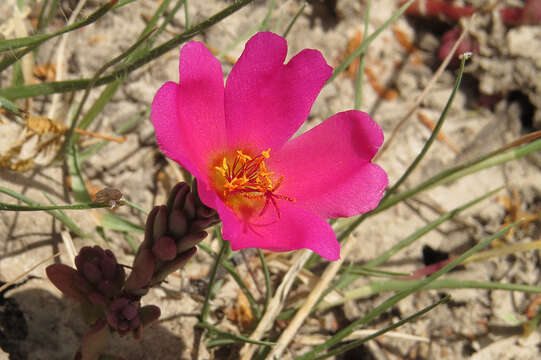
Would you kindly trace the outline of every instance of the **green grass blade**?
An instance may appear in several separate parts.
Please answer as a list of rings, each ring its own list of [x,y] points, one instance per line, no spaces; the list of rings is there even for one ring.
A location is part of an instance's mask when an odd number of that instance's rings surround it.
[[[127,57],[141,45],[145,42],[147,38],[151,35],[151,31],[144,36],[140,38],[131,46],[124,52],[118,56],[109,61],[105,64],[97,71],[86,89],[82,99],[72,119],[70,127],[68,131],[65,135],[66,152],[72,142],[72,138],[74,134],[74,131],[77,126],[79,116],[86,101],[87,100],[91,90],[95,84],[96,80],[110,67],[119,62]]]
[[[374,259],[365,264],[364,267],[375,267],[384,263],[401,250],[410,245],[418,239],[448,220],[459,214],[463,211],[494,195],[504,187],[499,187],[473,200],[446,213],[434,221],[419,229]]]
[[[432,132],[429,138],[424,145],[421,151],[412,163],[402,175],[392,188],[388,190],[385,196],[387,197],[391,194],[395,192],[398,187],[403,183],[417,166],[426,154],[431,146],[435,140],[447,116],[447,114],[452,104],[461,82],[464,71],[465,63],[469,56],[462,56],[459,70],[456,81],[450,96],[441,114],[439,119]]]
[[[263,273],[264,274],[265,282],[265,300],[263,309],[262,313],[263,315],[266,311],[272,296],[272,290],[271,286],[270,273],[266,262],[265,257],[261,249],[257,249],[258,255],[260,259]]]
[[[75,201],[79,203],[90,203],[92,200],[87,190],[83,175],[81,169],[81,167],[78,155],[78,149],[76,145],[70,147],[67,153],[66,162],[71,182],[71,187],[74,197]]]
[[[430,305],[415,313],[397,322],[374,333],[361,339],[355,340],[348,344],[339,347],[330,351],[323,355],[314,358],[314,360],[326,359],[327,357],[338,355],[351,350],[363,344],[368,341],[378,337],[405,324],[414,320],[428,312],[432,310],[436,307],[450,300],[451,296],[445,296],[435,303]]]
[[[541,139],[514,149],[488,157],[484,156],[480,158],[452,168],[442,172],[429,179],[417,186],[411,189],[389,197],[387,200],[381,202],[373,213],[378,213],[408,198],[428,189],[454,181],[466,176],[491,167],[503,164],[507,162],[521,158],[531,153],[541,150]]]
[[[82,238],[91,238],[91,236],[83,232],[70,218],[58,211],[52,210],[44,210],[48,213],[54,217],[66,226],[70,230]],[[0,192],[17,199],[23,202],[32,206],[41,206],[41,204],[21,194],[7,188],[0,186]]]
[[[103,110],[106,104],[109,102],[116,92],[121,83],[120,79],[107,85],[98,98],[95,102],[85,114],[79,123],[77,127],[81,129],[87,129],[92,122]],[[79,134],[74,134],[74,141],[77,141]]]
[[[210,303],[212,295],[212,290],[216,277],[218,269],[222,262],[226,258],[225,256],[228,251],[229,243],[221,239],[221,231],[218,226],[214,229],[216,234],[221,240],[221,246],[220,251],[216,257],[215,261],[210,273],[209,278],[209,283],[207,287],[207,292],[202,308],[199,318],[201,323],[205,323],[209,313],[210,309]]]
[[[512,224],[501,230],[477,244],[442,268],[419,282],[415,285],[411,287],[401,291],[376,307],[366,315],[347,326],[326,342],[316,347],[311,351],[297,358],[299,360],[306,360],[314,358],[315,355],[337,344],[354,331],[354,329],[360,325],[365,324],[374,319],[403,299],[415,292],[423,288],[441,276],[454,268],[470,256],[489,245],[493,240],[498,238],[507,232],[511,228],[517,225],[520,221]]]
[[[261,313],[257,305],[255,298],[244,282],[241,277],[238,273],[233,265],[229,262],[225,256],[221,260],[220,265],[228,272],[244,294],[245,294],[250,304],[250,306],[254,314],[258,318]],[[199,243],[198,246],[204,251],[215,258],[216,258],[220,255],[217,254],[204,243]]]
[[[282,37],[286,38],[289,33],[300,16],[303,12],[306,6],[306,2],[305,1],[299,10],[298,10],[288,25],[282,36]]]
[[[0,210],[9,211],[33,211],[56,210],[84,210],[96,208],[106,208],[110,205],[107,204],[93,203],[88,203],[68,205],[54,205],[50,206],[44,205],[31,205],[27,206],[23,205],[12,204],[0,202]]]
[[[56,32],[51,34],[40,34],[19,38],[4,40],[0,41],[0,52],[7,52],[0,63],[0,73],[12,64],[22,58],[24,55],[33,50],[46,41],[55,37],[93,23],[103,16],[113,8],[113,1],[111,1],[102,6],[88,17],[63,28]],[[14,50],[25,46],[26,48],[14,52]]]
[[[24,116],[24,115],[16,104],[9,100],[4,97],[0,96],[0,106],[1,106],[10,112],[18,116]]]
[[[152,49],[143,57],[134,62],[119,69],[108,75],[95,80],[92,86],[99,86],[107,84],[120,78],[126,77],[127,75],[187,41],[198,34],[254,1],[255,0],[239,0],[221,11],[187,30],[183,33],[160,45]],[[91,84],[92,79],[79,79],[77,80],[71,80],[29,85],[0,89],[0,95],[10,100],[53,94],[73,91],[85,89]]]
[[[218,329],[212,325],[206,322],[198,322],[194,327],[204,328],[210,331],[218,334],[226,338],[234,340],[237,342],[248,343],[259,345],[272,346],[276,343],[266,341],[262,341],[254,340],[244,336],[240,335],[232,334]]]
[[[122,232],[129,232],[144,233],[144,227],[140,225],[133,223],[118,216],[109,212],[107,212],[102,214],[101,221],[101,226],[110,230]]]
[[[323,311],[333,307],[339,306],[349,301],[354,300],[364,299],[384,292],[401,291],[412,287],[418,285],[421,280],[375,280],[364,286],[346,291],[345,290],[343,299],[332,303],[328,303],[322,302],[316,310]],[[423,290],[463,289],[482,289],[493,290],[516,291],[531,293],[541,293],[541,287],[521,284],[513,284],[485,281],[477,281],[447,278],[435,280],[423,288]]]
[[[354,109],[360,110],[362,106],[362,87],[364,80],[363,80],[365,65],[365,59],[366,51],[359,55],[359,67],[358,71],[357,78],[355,93],[355,98]],[[368,29],[370,18],[371,1],[367,0],[365,3],[365,17],[364,21],[363,38],[368,33]]]
[[[184,6],[185,24],[185,28],[188,29],[190,28],[190,18],[189,13],[188,0],[184,0]]]

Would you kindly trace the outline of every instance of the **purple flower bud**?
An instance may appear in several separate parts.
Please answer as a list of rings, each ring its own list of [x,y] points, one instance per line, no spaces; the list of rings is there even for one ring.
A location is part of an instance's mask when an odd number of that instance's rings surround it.
[[[195,202],[195,198],[192,192],[191,192],[187,194],[184,206],[184,213],[188,219],[192,219],[195,218],[196,212]]]
[[[177,254],[177,248],[175,242],[172,238],[167,236],[163,236],[156,241],[152,249],[152,252],[159,260],[166,261],[174,259]]]
[[[179,210],[183,210],[186,196],[190,191],[190,187],[187,183],[183,182],[178,182],[171,191],[168,200],[167,205],[168,211]]]
[[[198,217],[203,218],[209,218],[215,215],[215,210],[212,209],[203,205],[198,207],[196,212]]]
[[[138,312],[137,308],[133,305],[131,304],[127,304],[129,305],[124,306],[122,310],[122,315],[123,315],[125,319],[130,320],[134,319],[137,316]]]
[[[119,319],[116,312],[110,311],[108,313],[107,311],[106,317],[108,324],[113,328],[118,328]]]
[[[181,237],[187,233],[188,227],[188,222],[186,217],[182,211],[178,210],[172,210],[169,216],[169,230],[172,235],[176,237]]]
[[[153,224],[153,230],[152,237],[153,241],[155,241],[166,234],[167,228],[167,207],[162,205],[158,207],[158,210],[155,218]]]
[[[89,281],[94,284],[99,282],[102,278],[102,274],[100,270],[95,264],[88,262],[87,262],[82,265],[83,270],[83,274],[85,278]]]
[[[136,257],[133,266],[133,268],[125,284],[124,290],[129,293],[133,293],[136,291],[146,287],[149,284],[153,274],[155,266],[155,260],[154,256],[150,250],[145,248],[140,251]]]
[[[92,292],[87,295],[87,297],[90,302],[91,303],[95,305],[101,306],[105,306],[107,302],[107,300],[101,293],[97,292]]]
[[[105,280],[104,278],[98,285],[98,287],[99,291],[107,297],[110,298],[114,296],[118,293],[119,289],[118,287],[113,284],[110,280]]]
[[[177,244],[177,253],[180,254],[193,247],[207,236],[207,232],[203,231],[199,231],[188,235],[182,238]]]
[[[152,237],[153,233],[154,221],[156,217],[159,210],[159,206],[155,206],[151,211],[147,217],[147,220],[145,226],[145,233],[143,242],[140,245],[138,251],[145,248],[150,249],[152,246],[153,241]]]
[[[113,280],[114,279],[117,272],[117,263],[115,258],[105,255],[107,256],[102,257],[100,265],[101,270],[104,278],[109,280]]]
[[[115,299],[110,305],[106,315],[107,321],[111,328],[115,329],[121,336],[131,331],[136,339],[141,336],[141,325],[146,323],[144,321],[152,320],[156,314],[156,307],[150,306],[146,306],[140,309],[140,303],[137,301],[132,301],[123,296],[122,297]],[[141,313],[144,317],[144,319],[141,318]],[[157,312],[159,314],[159,308]]]
[[[130,325],[129,323],[130,329],[134,330],[138,328],[140,326],[141,322],[139,316],[137,316],[130,320]]]
[[[125,297],[121,297],[116,299],[110,304],[109,309],[111,310],[109,311],[117,312],[121,310],[127,305],[129,304],[129,300]]]
[[[192,222],[190,226],[190,231],[192,232],[199,231],[206,228],[214,222],[214,219],[210,218],[202,218],[192,221]]]

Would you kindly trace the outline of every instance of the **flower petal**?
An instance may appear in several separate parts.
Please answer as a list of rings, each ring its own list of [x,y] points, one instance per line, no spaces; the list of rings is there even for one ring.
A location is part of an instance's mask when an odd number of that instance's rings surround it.
[[[319,51],[308,49],[302,51],[294,57],[285,65],[283,63],[287,53],[287,44],[284,38],[269,32],[255,34],[247,43],[244,52],[233,68],[227,80],[225,92],[226,124],[229,146],[233,148],[257,147],[253,151],[257,153],[268,148],[278,149],[289,139],[306,119],[313,103],[327,79],[331,76],[332,70]]]
[[[169,82],[165,83],[158,91],[152,103],[151,119],[154,125],[158,144],[166,156],[178,162],[196,176],[206,178],[207,167],[210,154],[225,147],[224,87],[222,70],[219,62],[202,43],[193,41],[187,44],[182,48],[180,56],[180,84]]]
[[[279,201],[278,206],[280,214],[278,219],[274,208],[269,208],[262,216],[254,215],[248,218],[242,219],[219,200],[217,209],[223,224],[223,236],[225,240],[229,240],[233,250],[248,248],[259,248],[277,252],[297,250],[303,248],[310,249],[326,259],[332,261],[340,258],[340,246],[330,225],[323,219],[303,209],[288,201]]]
[[[267,167],[278,175],[283,175],[283,182],[275,193],[294,198],[297,205],[325,218],[347,217],[372,210],[379,202],[388,183],[387,175],[379,166],[369,163],[383,142],[383,134],[381,128],[365,113],[358,111],[348,111],[334,115],[318,126],[290,141],[279,151],[270,156]]]

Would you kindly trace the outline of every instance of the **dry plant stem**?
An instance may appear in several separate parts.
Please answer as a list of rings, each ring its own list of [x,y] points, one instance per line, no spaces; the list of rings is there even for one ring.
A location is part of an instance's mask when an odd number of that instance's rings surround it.
[[[62,35],[56,58],[56,72],[55,81],[61,81],[63,77],[64,69],[64,55],[67,41],[69,34],[69,32]],[[82,9],[86,3],[87,0],[80,0],[75,9],[72,13],[66,25],[67,26],[72,25]],[[48,117],[51,118],[55,118],[56,109],[60,100],[61,94],[57,93],[53,95],[51,106],[49,110]]]
[[[76,250],[72,239],[70,233],[66,230],[62,230],[61,235],[62,239],[70,260],[72,267],[74,268],[76,267],[75,262]]]
[[[31,84],[33,79],[32,72],[34,61],[32,53],[29,53],[22,57],[21,62],[23,75],[25,84]],[[14,20],[16,25],[15,30],[17,37],[27,37],[28,33],[24,21],[24,17],[16,3],[16,1],[14,0],[13,5],[15,12]]]
[[[342,243],[341,255],[340,259],[329,264],[322,275],[320,280],[308,296],[305,302],[297,312],[287,327],[279,338],[277,343],[268,356],[267,359],[280,359],[283,352],[298,332],[299,329],[310,313],[312,309],[325,290],[328,289],[331,282],[335,277],[340,268],[351,249],[354,242],[353,236],[351,236]]]
[[[271,328],[277,316],[283,308],[284,302],[294,281],[297,277],[298,274],[310,257],[312,252],[308,250],[303,250],[296,253],[293,262],[294,264],[285,275],[269,304],[267,310],[261,319],[253,333],[250,335],[250,339],[255,340],[260,340],[266,331]],[[251,360],[257,348],[255,345],[247,344],[240,350],[240,360]]]
[[[119,137],[110,136],[101,134],[87,130],[80,129],[75,127],[74,132],[78,134],[85,135],[105,140],[114,142],[121,143],[125,142],[126,138],[125,136]]]
[[[15,278],[9,281],[0,287],[0,293],[2,293],[5,289],[13,284],[27,275],[35,269],[40,266],[56,257],[61,255],[61,251],[43,260],[32,267],[28,270],[21,274]]]
[[[387,141],[383,145],[380,150],[375,156],[373,161],[377,161],[382,155],[389,147],[393,140],[398,134],[400,130],[407,121],[416,110],[423,100],[427,94],[432,88],[436,83],[447,66],[455,52],[469,30],[468,27],[465,27],[449,53],[437,70],[433,77],[432,77],[423,91],[415,101],[412,105],[409,110],[406,114],[400,121],[394,129],[391,135]]]

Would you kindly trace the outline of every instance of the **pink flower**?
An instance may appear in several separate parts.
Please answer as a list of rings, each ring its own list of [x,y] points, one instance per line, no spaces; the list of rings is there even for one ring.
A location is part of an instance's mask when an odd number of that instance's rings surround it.
[[[340,258],[340,247],[335,234],[325,219],[351,216],[369,211],[377,206],[388,182],[386,173],[378,166],[370,162],[383,141],[382,129],[366,114],[357,110],[338,113],[308,132],[289,140],[307,118],[313,102],[332,72],[319,51],[305,49],[284,64],[287,52],[287,41],[274,33],[257,33],[247,42],[244,52],[233,68],[224,87],[222,70],[219,62],[202,43],[193,41],[183,46],[180,56],[180,83],[168,82],[161,87],[153,100],[151,118],[156,130],[158,144],[164,153],[190,171],[197,180],[200,198],[207,206],[216,209],[223,223],[223,238],[230,241],[233,250],[253,247],[277,251],[288,251],[307,247],[330,261]]]

